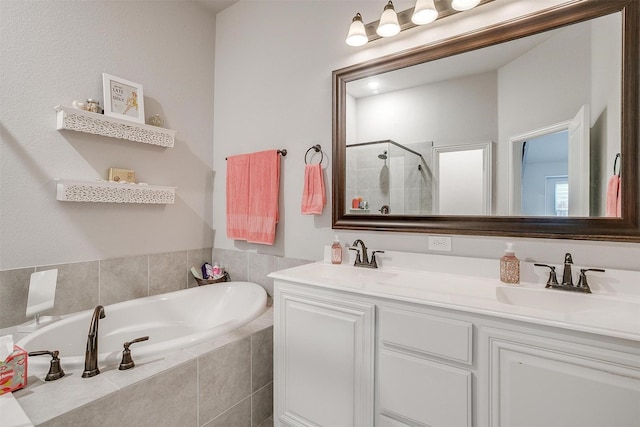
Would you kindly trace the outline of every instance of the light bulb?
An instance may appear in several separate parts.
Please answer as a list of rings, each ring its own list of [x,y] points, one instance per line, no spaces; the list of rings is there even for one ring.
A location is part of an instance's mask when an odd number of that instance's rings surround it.
[[[385,7],[381,16],[379,24],[376,31],[377,34],[382,37],[390,37],[395,35],[400,32],[400,26],[398,22],[398,18],[396,13],[394,9],[392,1],[389,1]]]
[[[414,24],[418,25],[422,25],[430,23],[436,20],[438,16],[438,12],[434,4],[434,0],[417,0],[411,20]]]
[[[471,9],[475,7],[479,4],[481,0],[452,0],[451,7],[456,10],[459,11],[463,11]]]
[[[362,17],[360,13],[357,13],[354,17],[350,26],[347,38],[346,39],[346,43],[351,46],[362,46],[368,42],[368,38],[366,34],[366,30],[362,20]]]

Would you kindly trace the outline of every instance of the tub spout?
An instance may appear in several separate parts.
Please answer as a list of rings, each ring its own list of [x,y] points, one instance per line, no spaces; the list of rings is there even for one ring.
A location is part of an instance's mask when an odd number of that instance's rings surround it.
[[[94,310],[90,325],[87,339],[85,359],[85,365],[82,378],[89,378],[99,374],[100,372],[98,368],[97,357],[98,359],[98,331],[99,319],[105,318],[104,306],[98,305]]]

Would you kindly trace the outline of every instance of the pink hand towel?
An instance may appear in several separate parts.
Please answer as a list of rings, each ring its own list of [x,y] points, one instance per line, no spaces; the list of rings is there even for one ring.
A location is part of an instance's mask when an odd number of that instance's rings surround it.
[[[249,210],[249,191],[250,187],[249,178],[250,154],[232,156],[227,158],[226,194],[227,234],[229,239],[243,240],[247,240],[247,221]]]
[[[280,157],[277,150],[269,150],[250,154],[249,179],[249,205],[247,223],[248,232],[247,237],[248,242],[273,245],[275,238],[276,224],[278,220],[279,187],[280,165]]]
[[[320,164],[305,164],[305,171],[301,210],[302,214],[309,215],[313,214],[318,215],[322,214],[323,209],[326,203],[325,187],[323,177],[322,168]]]
[[[614,175],[610,177],[608,182],[606,200],[606,217],[621,217],[621,179],[619,175]]]

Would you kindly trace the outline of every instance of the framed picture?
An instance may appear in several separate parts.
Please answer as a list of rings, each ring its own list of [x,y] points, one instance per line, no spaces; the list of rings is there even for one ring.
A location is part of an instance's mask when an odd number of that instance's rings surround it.
[[[105,115],[122,119],[129,120],[144,124],[145,123],[143,93],[143,89],[142,85],[103,72],[104,113]]]

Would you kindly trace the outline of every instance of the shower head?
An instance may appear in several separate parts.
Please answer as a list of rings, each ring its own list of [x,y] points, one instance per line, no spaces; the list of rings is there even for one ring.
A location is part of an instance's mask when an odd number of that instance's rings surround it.
[[[384,151],[384,153],[378,155],[379,160],[380,159],[385,160],[387,159],[387,151]]]

